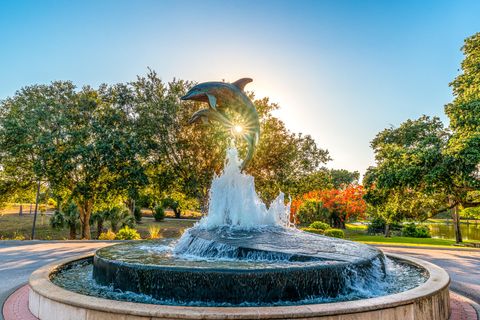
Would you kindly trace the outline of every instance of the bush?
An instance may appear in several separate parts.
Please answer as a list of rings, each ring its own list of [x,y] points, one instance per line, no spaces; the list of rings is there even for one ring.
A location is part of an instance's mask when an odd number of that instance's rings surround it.
[[[65,223],[65,219],[63,215],[60,211],[56,210],[50,219],[50,226],[55,229],[60,229],[64,227]]]
[[[135,206],[133,214],[136,222],[139,223],[141,222],[142,216],[141,207],[139,206]]]
[[[117,232],[119,224],[121,228],[122,228],[126,226],[133,228],[135,224],[135,218],[131,215],[129,209],[123,206],[117,206],[112,208],[111,208],[106,215],[107,220],[110,222],[111,228],[113,232]]]
[[[163,220],[165,216],[165,212],[163,207],[161,206],[156,206],[154,210],[154,217],[155,221],[161,221]]]
[[[309,225],[309,228],[311,228],[319,230],[325,231],[325,230],[330,228],[329,224],[319,221],[315,221]]]
[[[430,238],[431,236],[428,227],[424,226],[418,226],[417,227],[415,223],[408,223],[403,227],[402,232],[402,236],[406,237],[423,238]]]
[[[151,239],[156,239],[160,238],[160,227],[157,225],[151,225],[148,227],[149,237]]]
[[[370,223],[368,226],[367,231],[368,234],[377,234],[381,233],[383,234],[385,230],[386,221],[383,218],[379,217],[375,217]]]
[[[137,230],[131,228],[127,226],[126,226],[119,230],[115,237],[115,240],[137,240],[142,239],[137,231]]]
[[[319,234],[323,235],[324,234],[324,230],[320,229],[318,229],[309,227],[307,228],[302,228],[301,230],[308,232]]]
[[[345,234],[343,230],[339,229],[327,229],[326,231],[325,229],[324,235],[329,237],[342,238],[342,240],[345,236]]]
[[[302,224],[310,224],[316,221],[327,221],[329,215],[328,210],[323,207],[323,203],[321,201],[309,199],[303,202],[300,206],[297,213],[297,217],[298,221]]]
[[[109,229],[107,232],[103,232],[99,235],[98,239],[101,240],[115,240],[116,235],[113,231]]]

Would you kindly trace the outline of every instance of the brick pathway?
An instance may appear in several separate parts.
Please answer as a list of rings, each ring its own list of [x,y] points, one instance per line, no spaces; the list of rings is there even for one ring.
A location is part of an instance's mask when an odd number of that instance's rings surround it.
[[[28,294],[29,288],[27,284],[17,290],[7,298],[3,307],[3,315],[6,320],[39,320],[31,314],[28,308]],[[479,320],[479,319],[475,310],[472,306],[470,300],[452,292],[450,292],[451,304],[451,315],[450,320]]]
[[[3,308],[3,315],[6,320],[39,320],[31,314],[28,308],[28,302],[29,286],[25,285],[20,288],[13,293],[8,298],[5,302]]]

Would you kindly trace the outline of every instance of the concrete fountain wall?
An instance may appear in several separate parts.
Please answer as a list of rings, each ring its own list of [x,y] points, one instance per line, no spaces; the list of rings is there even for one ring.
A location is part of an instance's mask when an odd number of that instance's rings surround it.
[[[78,260],[84,259],[92,255],[82,256],[59,261],[36,270],[30,278],[29,310],[41,320],[95,320],[122,319],[145,320],[170,319],[310,319],[333,320],[363,320],[370,319],[395,320],[448,320],[450,311],[448,286],[450,281],[448,274],[442,269],[432,264],[419,259],[397,255],[389,254],[390,256],[421,267],[429,272],[429,277],[427,281],[414,289],[391,295],[369,299],[331,303],[273,307],[194,307],[157,305],[117,301],[83,295],[66,290],[55,285],[50,280],[50,275],[63,265]]]

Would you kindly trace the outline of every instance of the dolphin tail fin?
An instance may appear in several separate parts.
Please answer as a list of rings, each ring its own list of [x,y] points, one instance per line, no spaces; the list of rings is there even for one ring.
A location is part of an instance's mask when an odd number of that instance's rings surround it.
[[[243,91],[246,84],[247,84],[253,81],[253,79],[249,78],[242,78],[232,83],[233,85],[237,87],[241,90]]]
[[[254,150],[254,138],[251,136],[250,136],[245,137],[245,138],[248,144],[248,149],[247,154],[241,165],[240,169],[243,170],[252,159],[253,158]]]

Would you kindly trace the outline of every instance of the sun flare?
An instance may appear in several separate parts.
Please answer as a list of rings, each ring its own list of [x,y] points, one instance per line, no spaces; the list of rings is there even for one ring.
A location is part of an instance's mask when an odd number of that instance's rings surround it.
[[[235,125],[234,128],[235,133],[242,133],[243,131],[243,127],[239,125]]]

